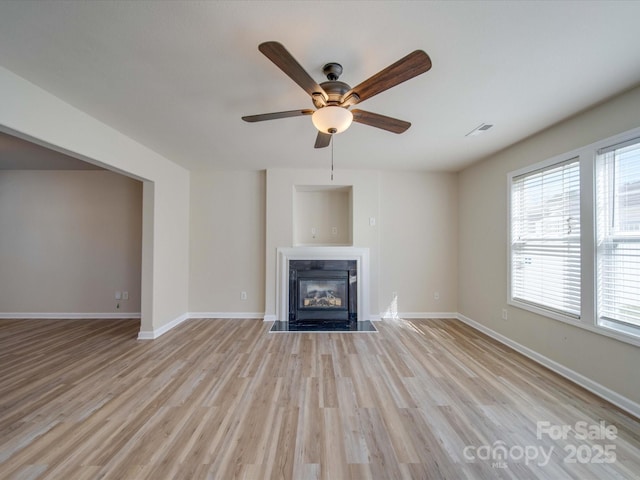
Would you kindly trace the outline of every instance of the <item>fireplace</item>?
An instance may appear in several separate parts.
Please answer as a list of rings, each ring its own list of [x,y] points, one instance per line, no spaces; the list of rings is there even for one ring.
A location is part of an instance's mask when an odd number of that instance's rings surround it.
[[[290,281],[290,265],[296,266],[295,261],[352,261],[356,264],[354,283],[350,284],[352,294],[349,298],[354,302],[353,312],[357,321],[352,323],[360,323],[370,321],[369,301],[370,297],[369,280],[369,249],[357,247],[315,246],[299,246],[295,247],[277,247],[277,274],[275,316],[265,316],[265,320],[270,320],[283,325],[289,325],[291,304],[290,291],[297,289],[297,284]],[[350,270],[354,263],[351,263],[348,268],[341,268],[337,270]],[[311,319],[307,324],[315,321]],[[329,269],[330,272],[337,269]]]
[[[357,321],[357,262],[353,260],[289,260],[289,323],[324,322],[346,322]]]

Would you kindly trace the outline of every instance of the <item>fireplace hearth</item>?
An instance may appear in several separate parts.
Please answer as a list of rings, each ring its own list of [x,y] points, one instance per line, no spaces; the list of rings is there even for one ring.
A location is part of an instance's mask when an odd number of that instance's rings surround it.
[[[315,324],[319,322],[357,322],[357,264],[355,260],[290,260],[289,265],[289,323],[298,325],[307,324]]]

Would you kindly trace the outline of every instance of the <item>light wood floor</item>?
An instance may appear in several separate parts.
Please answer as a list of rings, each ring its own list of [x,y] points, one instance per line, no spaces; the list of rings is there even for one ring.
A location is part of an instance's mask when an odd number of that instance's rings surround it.
[[[270,324],[255,320],[190,320],[155,341],[136,341],[139,322],[126,320],[92,321],[0,320],[0,478],[109,479],[198,479],[203,478],[352,479],[572,478],[579,479],[640,478],[640,422],[603,401],[456,320],[394,320],[375,323],[380,333],[268,333]],[[603,423],[617,427],[615,440],[577,440],[573,431],[566,440],[553,440],[546,434],[537,439],[538,421],[554,426]],[[521,456],[542,449],[553,452],[547,465]],[[604,458],[599,448],[614,445],[615,462],[593,463]],[[486,458],[507,448],[504,462]]]

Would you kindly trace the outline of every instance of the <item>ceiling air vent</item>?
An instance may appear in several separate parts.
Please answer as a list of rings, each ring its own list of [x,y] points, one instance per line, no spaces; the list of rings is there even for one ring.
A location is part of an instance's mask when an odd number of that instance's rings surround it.
[[[492,124],[488,124],[482,123],[477,127],[465,135],[465,136],[469,137],[470,136],[476,136],[482,134],[494,126]]]

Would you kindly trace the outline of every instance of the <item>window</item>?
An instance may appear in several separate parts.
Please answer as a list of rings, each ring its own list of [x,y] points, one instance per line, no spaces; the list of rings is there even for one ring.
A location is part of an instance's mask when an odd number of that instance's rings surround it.
[[[509,304],[607,336],[640,346],[640,127],[508,174],[509,202]]]
[[[511,194],[511,296],[512,300],[579,319],[581,306],[580,229],[580,167],[578,157],[573,159],[524,174],[512,177]]]
[[[635,139],[624,143],[600,149],[598,153],[596,182],[597,270],[597,296],[598,320],[601,325],[627,330],[631,327],[640,327],[640,139]]]

